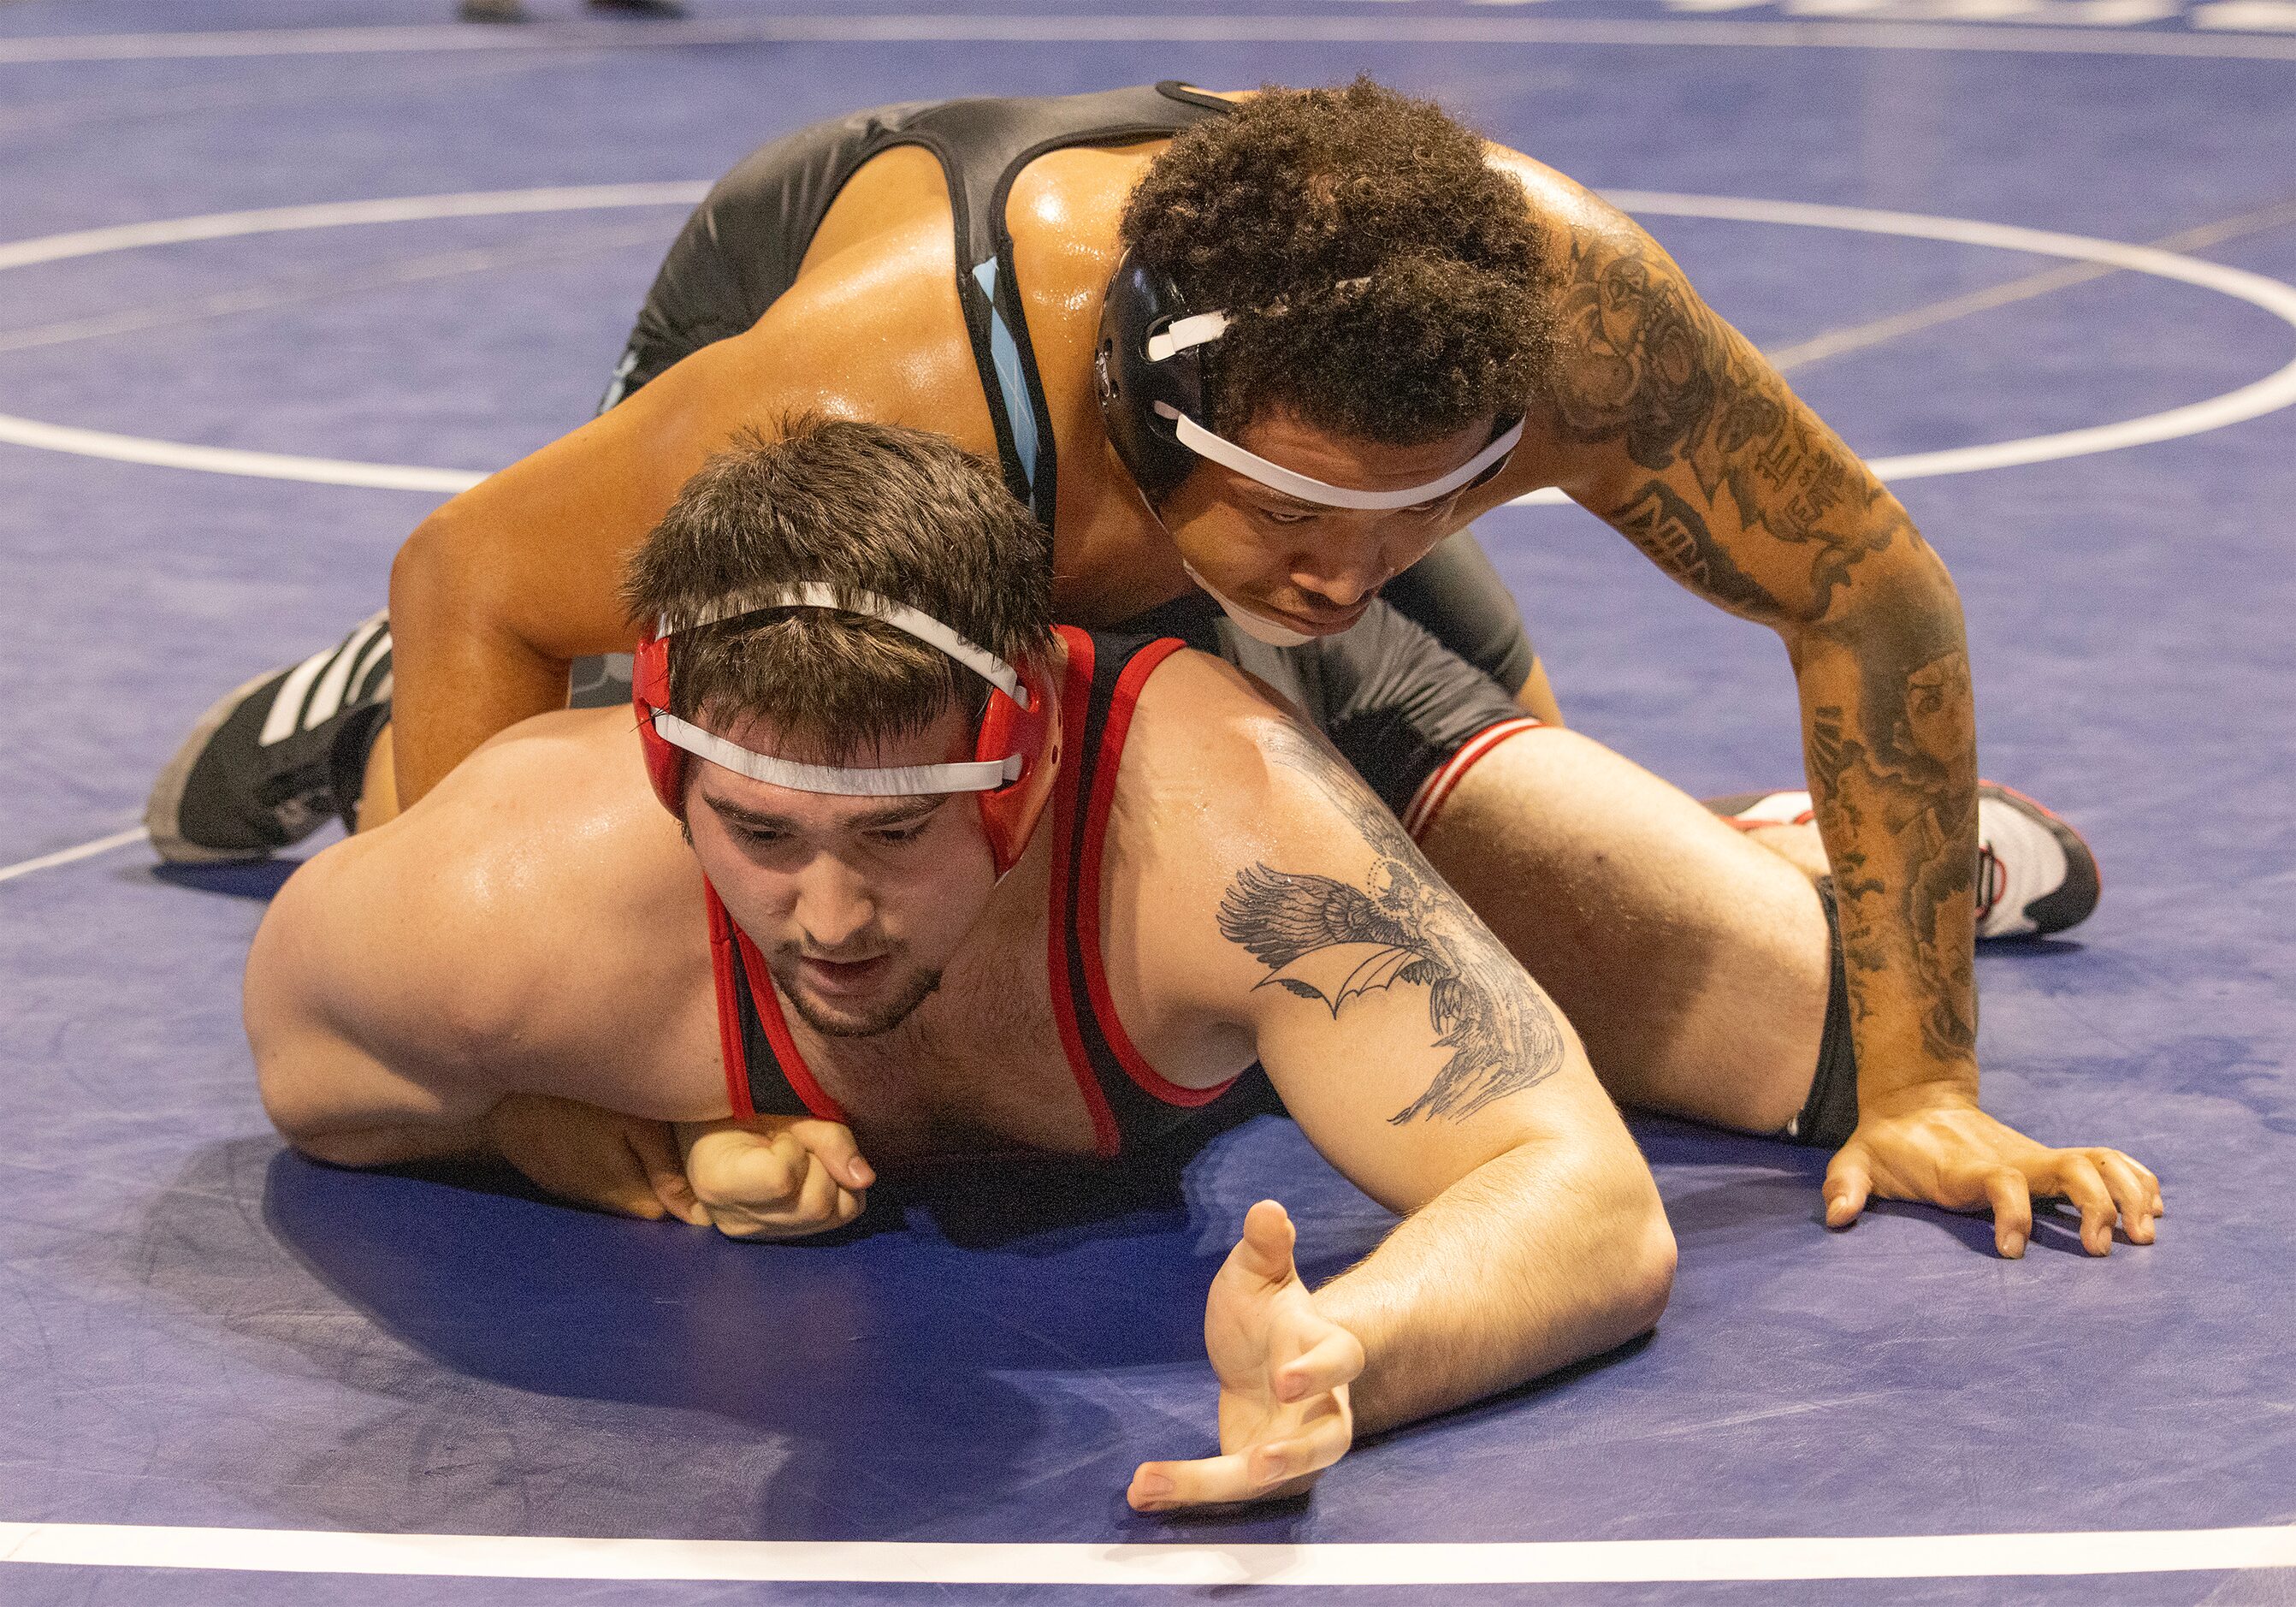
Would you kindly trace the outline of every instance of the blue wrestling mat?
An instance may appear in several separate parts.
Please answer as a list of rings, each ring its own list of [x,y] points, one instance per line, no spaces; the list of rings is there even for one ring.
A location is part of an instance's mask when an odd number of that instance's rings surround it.
[[[2296,9],[2285,0],[1753,0],[1161,2],[1120,16],[1018,0],[878,11],[698,0],[695,21],[459,29],[422,0],[0,1],[0,1085],[6,1087],[0,1250],[0,1603],[1139,1603],[1254,1597],[1480,1603],[2267,1603],[2296,1597],[2296,1264],[2284,1199],[2296,1168]],[[332,1171],[285,1154],[260,1114],[237,1012],[240,962],[280,869],[159,875],[132,831],[151,775],[219,690],[334,639],[380,603],[397,542],[443,495],[586,417],[662,249],[698,188],[762,138],[857,104],[965,94],[1057,93],[1174,76],[1220,87],[1341,79],[1361,70],[1445,102],[1483,130],[1619,197],[1897,490],[1958,576],[1971,620],[1985,768],[2076,820],[2105,868],[2103,909],[2070,937],[1981,952],[1988,1103],[2043,1141],[2121,1145],[2160,1172],[2171,1208],[2157,1246],[2088,1260],[2062,1217],[2004,1264],[1983,1221],[1878,1204],[1846,1234],[1819,1225],[1820,1157],[1777,1144],[1640,1122],[1683,1251],[1674,1302],[1655,1338],[1561,1377],[1356,1449],[1305,1501],[1230,1517],[1142,1518],[1121,1501],[1133,1465],[1213,1446],[1201,1296],[1254,1199],[1285,1200],[1312,1279],[1367,1251],[1390,1223],[1270,1115],[1131,1177],[1061,1168],[941,1176],[829,1241],[764,1246],[575,1213],[512,1187]],[[1529,506],[1478,527],[1520,597],[1571,721],[1700,795],[1798,783],[1793,688],[1774,638],[1694,602],[1581,512]]]

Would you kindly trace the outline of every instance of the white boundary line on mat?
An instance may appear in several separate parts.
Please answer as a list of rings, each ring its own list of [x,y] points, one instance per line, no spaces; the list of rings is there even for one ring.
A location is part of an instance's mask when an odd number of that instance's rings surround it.
[[[2296,1526],[2174,1530],[1926,1536],[1554,1542],[1254,1545],[994,1543],[797,1542],[429,1535],[60,1523],[0,1523],[0,1562],[275,1572],[578,1579],[1123,1586],[1429,1586],[2102,1575],[2296,1568]]]
[[[1630,212],[1826,228],[1924,239],[2086,261],[2186,283],[2249,302],[2296,326],[2296,287],[2264,276],[2155,247],[1977,220],[1778,200],[1613,190],[1607,198]],[[687,181],[529,189],[291,206],[116,226],[0,244],[0,270],[171,243],[345,226],[695,202],[708,185]],[[482,481],[482,472],[313,457],[203,446],[77,428],[0,414],[0,442],[119,461],[245,476],[377,489],[455,493]],[[2020,440],[1870,460],[1869,466],[1885,481],[1903,481],[2066,458],[2200,433],[2277,410],[2296,402],[2296,358],[2273,374],[2222,395],[2129,420]],[[1551,489],[1517,500],[1545,505],[1567,500]]]
[[[211,214],[77,231],[0,245],[0,270],[154,246],[358,225],[670,205],[693,205],[707,194],[708,184],[682,181],[537,188],[298,205]],[[484,479],[482,472],[352,461],[202,446],[62,425],[0,414],[0,442],[117,461],[251,477],[365,488],[454,494]]]
[[[86,843],[0,868],[0,884],[42,870],[94,857],[148,838],[146,828],[139,826]]]
[[[1784,225],[1928,239],[2096,263],[2197,285],[2256,305],[2296,328],[2296,286],[2252,272],[2154,247],[1985,221],[1790,201],[1605,190],[1603,198],[1630,213]],[[2133,419],[2018,440],[1867,460],[1869,468],[1884,482],[1895,482],[2069,458],[2203,433],[2296,404],[2296,357],[2269,375],[2218,396]],[[1551,489],[1516,499],[1519,504],[1566,502],[1562,492]]]
[[[594,26],[544,23],[514,29],[434,26],[223,30],[0,37],[0,65],[480,51],[622,50],[758,44],[948,43],[1417,44],[1888,49],[2013,54],[2128,55],[2222,60],[2296,61],[2296,39],[2256,33],[1836,21],[1548,18],[1403,15],[1388,12],[1375,17],[1327,14],[1244,16],[894,13],[840,16],[806,15]]]

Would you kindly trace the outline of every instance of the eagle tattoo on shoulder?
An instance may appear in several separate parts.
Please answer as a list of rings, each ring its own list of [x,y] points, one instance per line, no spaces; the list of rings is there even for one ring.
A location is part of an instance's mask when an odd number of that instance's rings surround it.
[[[1465,1119],[1494,1100],[1546,1080],[1563,1063],[1563,1042],[1549,1005],[1538,994],[1507,952],[1447,885],[1425,868],[1397,824],[1350,775],[1320,778],[1380,853],[1367,889],[1322,875],[1279,871],[1261,862],[1242,871],[1225,894],[1217,919],[1223,936],[1250,952],[1269,972],[1260,983],[1323,1004],[1335,1019],[1356,997],[1400,986],[1425,989],[1435,1048],[1449,1052],[1424,1093],[1389,1120],[1397,1125],[1424,1117]],[[1343,762],[1318,752],[1318,764]]]

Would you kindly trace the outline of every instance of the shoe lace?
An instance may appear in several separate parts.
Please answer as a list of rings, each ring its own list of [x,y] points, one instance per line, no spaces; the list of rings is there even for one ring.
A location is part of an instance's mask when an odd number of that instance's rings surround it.
[[[1976,918],[1980,924],[1994,910],[2006,892],[2008,878],[2006,869],[1988,842],[1980,845],[1978,866]]]

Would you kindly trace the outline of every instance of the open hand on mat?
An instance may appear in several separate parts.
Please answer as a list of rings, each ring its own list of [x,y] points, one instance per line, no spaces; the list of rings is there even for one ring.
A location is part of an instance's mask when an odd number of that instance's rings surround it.
[[[1221,1455],[1199,1461],[1143,1463],[1130,1484],[1127,1500],[1138,1511],[1160,1511],[1183,1506],[1243,1502],[1300,1493],[1349,1449],[1353,1434],[1349,1388],[1365,1364],[1364,1348],[1354,1334],[1323,1316],[1292,1263],[1295,1230],[1280,1203],[1262,1199],[1248,1212],[1241,1238],[1213,1281],[1207,1302],[1205,1331],[1208,1355],[1219,1383],[1218,1417]]]
[[[1997,1249],[2005,1257],[2021,1257],[2031,1234],[2033,1199],[2065,1199],[2080,1213],[2082,1246],[2093,1257],[2109,1254],[2116,1223],[2134,1244],[2152,1243],[2155,1220],[2166,1210],[2158,1178],[2150,1169],[2119,1150],[2098,1147],[2053,1149],[2030,1140],[1962,1099],[1862,1113],[1857,1126],[1829,1166],[1824,1187],[1827,1225],[1842,1229],[1856,1220],[1871,1195],[1930,1203],[1957,1211],[1992,1210]]]

